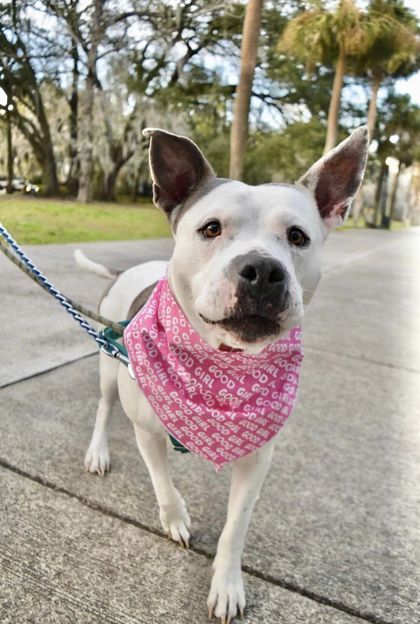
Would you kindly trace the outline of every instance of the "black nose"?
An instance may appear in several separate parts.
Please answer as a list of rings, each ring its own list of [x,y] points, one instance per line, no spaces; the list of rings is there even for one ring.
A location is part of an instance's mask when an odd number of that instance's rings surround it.
[[[263,259],[259,259],[259,260],[248,263],[239,269],[239,275],[246,280],[255,285],[269,285],[283,282],[285,278],[285,272],[280,264]]]
[[[240,277],[240,284],[255,296],[265,297],[270,296],[274,298],[283,296],[288,287],[288,275],[281,263],[274,259],[252,252],[241,257],[236,265],[237,271]]]

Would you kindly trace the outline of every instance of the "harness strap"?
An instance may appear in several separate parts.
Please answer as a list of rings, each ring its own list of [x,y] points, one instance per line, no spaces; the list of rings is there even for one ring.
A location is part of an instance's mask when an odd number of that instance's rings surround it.
[[[113,327],[107,327],[99,332],[99,335],[102,337],[115,348],[124,356],[128,358],[128,354],[124,344],[119,342],[120,339],[122,339],[122,335],[125,327],[129,325],[129,320],[124,321],[120,321],[119,324],[121,326],[122,330],[115,331]]]

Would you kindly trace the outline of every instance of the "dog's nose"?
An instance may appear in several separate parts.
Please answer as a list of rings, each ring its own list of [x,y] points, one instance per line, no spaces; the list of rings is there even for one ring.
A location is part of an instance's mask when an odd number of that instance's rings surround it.
[[[283,282],[285,278],[285,273],[282,267],[279,263],[269,261],[265,259],[260,259],[252,263],[246,263],[245,266],[241,267],[239,271],[240,276],[255,286],[267,284],[269,285]]]
[[[240,262],[237,266],[237,272],[240,277],[240,281],[245,288],[253,294],[263,296],[270,295],[274,297],[280,297],[285,293],[288,283],[288,275],[281,263],[274,259],[252,253],[242,257]]]

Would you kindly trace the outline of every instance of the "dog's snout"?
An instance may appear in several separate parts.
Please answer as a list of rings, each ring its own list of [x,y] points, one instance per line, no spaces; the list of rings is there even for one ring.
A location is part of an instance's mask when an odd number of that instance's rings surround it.
[[[237,266],[237,271],[240,277],[240,281],[250,289],[261,294],[269,292],[277,293],[283,290],[287,280],[287,274],[284,268],[279,262],[274,259],[265,257],[255,253],[256,254],[248,254],[241,259]]]

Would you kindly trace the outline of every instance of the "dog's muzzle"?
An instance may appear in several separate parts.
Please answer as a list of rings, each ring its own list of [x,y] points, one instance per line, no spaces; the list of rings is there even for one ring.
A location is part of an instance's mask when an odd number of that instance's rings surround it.
[[[236,281],[236,306],[231,309],[226,317],[217,321],[212,321],[203,316],[202,317],[207,323],[216,324],[233,333],[244,342],[253,342],[279,334],[281,330],[280,314],[289,306],[289,276],[281,263],[274,259],[255,252],[251,252],[233,259],[228,271],[230,278]]]

